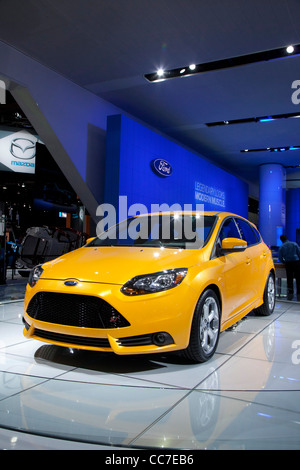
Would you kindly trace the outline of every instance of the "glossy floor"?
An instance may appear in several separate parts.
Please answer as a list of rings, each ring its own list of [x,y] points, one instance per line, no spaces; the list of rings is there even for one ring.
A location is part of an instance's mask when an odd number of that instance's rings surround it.
[[[22,300],[0,302],[0,449],[91,449],[146,448],[200,449],[300,449],[300,305],[295,302],[278,302],[271,317],[256,317],[251,314],[230,330],[222,333],[216,355],[207,364],[191,365],[175,356],[157,356],[123,357],[58,347],[24,338],[22,332]]]

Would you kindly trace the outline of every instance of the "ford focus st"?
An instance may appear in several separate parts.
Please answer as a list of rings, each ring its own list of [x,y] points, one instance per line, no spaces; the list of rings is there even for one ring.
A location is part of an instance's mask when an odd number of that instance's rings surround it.
[[[182,212],[143,215],[131,218],[107,230],[81,248],[37,267],[31,272],[26,290],[23,319],[25,336],[61,346],[116,353],[120,355],[158,353],[181,351],[190,362],[204,362],[212,357],[217,347],[220,332],[235,323],[254,309],[258,314],[267,315],[272,313],[275,303],[275,272],[270,249],[266,246],[255,226],[241,217],[233,214],[217,212],[191,213]]]

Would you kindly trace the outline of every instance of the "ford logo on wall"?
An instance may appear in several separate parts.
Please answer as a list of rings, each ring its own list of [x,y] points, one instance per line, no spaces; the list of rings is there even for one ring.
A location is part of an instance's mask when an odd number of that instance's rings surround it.
[[[154,160],[151,163],[152,171],[153,169],[154,173],[161,177],[167,177],[171,175],[172,173],[172,167],[170,164],[170,163],[163,159],[159,158]]]

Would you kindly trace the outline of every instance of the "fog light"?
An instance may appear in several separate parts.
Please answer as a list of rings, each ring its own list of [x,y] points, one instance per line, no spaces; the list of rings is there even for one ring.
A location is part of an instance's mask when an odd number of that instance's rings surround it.
[[[152,339],[154,344],[158,346],[163,346],[165,345],[174,343],[172,336],[165,332],[159,332],[154,334]]]

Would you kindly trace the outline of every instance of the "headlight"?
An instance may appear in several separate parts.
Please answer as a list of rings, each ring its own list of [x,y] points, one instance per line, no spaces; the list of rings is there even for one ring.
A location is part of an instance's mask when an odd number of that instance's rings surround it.
[[[34,286],[37,282],[42,274],[44,270],[43,270],[41,265],[36,265],[38,266],[34,267],[30,273],[28,281],[28,284],[31,286],[29,287],[34,287]]]
[[[126,295],[140,295],[159,292],[173,288],[179,285],[187,274],[187,268],[176,269],[168,270],[146,275],[137,276],[128,281],[121,289],[121,292]]]

